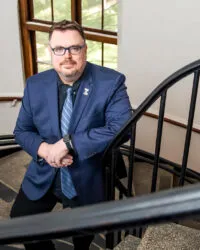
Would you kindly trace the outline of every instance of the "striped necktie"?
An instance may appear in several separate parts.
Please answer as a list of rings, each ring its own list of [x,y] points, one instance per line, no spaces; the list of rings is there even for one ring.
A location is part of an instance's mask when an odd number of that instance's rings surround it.
[[[69,133],[68,132],[68,131],[72,113],[73,108],[72,99],[72,89],[70,86],[67,90],[67,96],[64,103],[62,111],[61,120],[61,131],[63,136]],[[61,170],[61,187],[62,191],[67,198],[71,199],[77,195],[68,167],[62,167]]]

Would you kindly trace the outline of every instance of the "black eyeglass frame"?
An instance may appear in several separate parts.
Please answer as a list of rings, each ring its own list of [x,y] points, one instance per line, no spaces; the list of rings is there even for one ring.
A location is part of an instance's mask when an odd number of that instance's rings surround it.
[[[61,47],[63,46],[53,48],[49,45],[54,54],[54,55],[58,56],[62,56],[65,55],[66,51],[68,50],[69,53],[73,55],[78,55],[80,53],[81,49],[85,47],[87,45],[85,44],[81,45],[74,45],[67,47]],[[55,51],[56,48],[61,48],[63,49],[63,53],[61,54],[56,54]],[[74,48],[76,48],[80,49],[78,53],[72,53],[71,50],[72,49]]]

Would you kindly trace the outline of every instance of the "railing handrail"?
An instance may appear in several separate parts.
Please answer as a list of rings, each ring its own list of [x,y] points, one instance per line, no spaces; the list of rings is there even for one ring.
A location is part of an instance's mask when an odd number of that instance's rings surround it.
[[[76,235],[86,234],[109,231],[117,229],[126,228],[161,222],[170,221],[179,218],[192,217],[200,215],[200,185],[198,184],[168,190],[150,194],[141,197],[131,198],[124,200],[106,202],[90,206],[75,208],[69,211],[62,211],[24,217],[0,221],[0,244],[17,243],[35,240],[41,240],[65,237]]]

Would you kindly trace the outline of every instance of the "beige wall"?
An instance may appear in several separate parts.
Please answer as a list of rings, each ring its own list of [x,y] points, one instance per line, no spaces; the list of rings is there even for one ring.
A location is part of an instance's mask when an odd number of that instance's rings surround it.
[[[185,139],[186,130],[167,123],[164,123],[162,139],[161,148],[161,154],[160,152],[161,157],[165,158],[176,163],[181,164],[182,162]],[[155,141],[157,125],[157,120],[149,117],[143,117],[138,124],[137,128],[136,147],[152,153],[156,152],[155,151]],[[200,173],[200,156],[199,152],[200,144],[200,135],[196,134],[197,133],[192,133],[191,145],[188,160],[188,167]]]
[[[200,16],[199,14],[200,4],[199,0],[187,1],[189,0],[170,0],[166,1],[156,0],[152,1],[138,0],[128,0],[124,1],[120,0],[119,33],[119,70],[125,73],[127,77],[127,83],[129,95],[133,106],[137,107],[152,90],[162,81],[172,73],[183,66],[200,58],[200,35],[199,31],[200,23]],[[167,98],[166,116],[177,121],[185,123],[187,119],[190,93],[191,93],[192,77],[188,77],[169,91]],[[168,124],[165,127],[162,149],[162,155],[174,161],[180,162],[181,156],[180,148],[183,148],[185,130],[173,126]],[[154,119],[147,118],[140,124],[137,140],[137,146],[153,152],[156,126]],[[200,161],[199,155],[197,150],[200,148],[200,136],[196,134],[192,135],[192,145],[189,160],[189,166],[200,171],[198,164]],[[198,94],[198,98],[194,124],[195,127],[200,128],[200,94]],[[158,111],[158,102],[149,110],[154,113]]]
[[[22,66],[21,51],[20,47],[19,26],[18,17],[17,0],[7,0],[2,2],[2,8],[0,8],[0,22],[2,23],[1,28],[1,32],[0,47],[1,51],[0,72],[1,79],[0,86],[0,96],[22,96],[23,94],[24,78],[23,80]],[[0,134],[12,133],[15,123],[19,108],[19,104],[13,107],[11,102],[6,103],[0,103]]]

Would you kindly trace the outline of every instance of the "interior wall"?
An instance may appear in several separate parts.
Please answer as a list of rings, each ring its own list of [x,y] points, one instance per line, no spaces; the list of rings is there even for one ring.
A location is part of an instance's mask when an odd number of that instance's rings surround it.
[[[170,124],[168,123],[164,123],[162,136],[161,149],[160,156],[178,164],[182,164],[183,159],[183,155],[185,140],[186,130]],[[157,119],[153,119],[149,117],[144,116],[139,122],[137,127],[136,140],[136,147],[142,149],[146,151],[154,154],[155,152],[157,125]],[[200,160],[200,154],[198,153],[200,146],[200,136],[193,131],[192,135],[190,148],[188,160],[188,167],[193,170],[200,172],[200,168],[199,164]]]
[[[22,96],[24,87],[24,77],[22,67],[21,49],[20,42],[19,22],[18,17],[18,7],[17,0],[7,0],[2,3],[2,8],[0,8],[0,22],[2,23],[1,28],[1,33],[0,46],[1,50],[0,73],[1,77],[0,90],[0,97],[11,96]],[[18,102],[13,106],[14,103],[10,102],[0,102],[0,134],[8,134],[12,133],[20,106]]]
[[[171,74],[180,68],[198,59],[200,54],[200,32],[199,34],[200,20],[199,16],[200,2],[197,0],[190,1],[184,0],[173,0],[163,1],[157,0],[151,1],[137,0],[120,1],[119,32],[119,70],[125,74],[127,78],[128,91],[133,107],[137,107],[151,92],[156,86]],[[165,116],[174,120],[185,123],[187,121],[192,83],[192,77],[188,77],[168,91],[166,110]],[[185,130],[169,124],[165,126],[165,133],[163,134],[162,155],[175,161],[180,162],[180,152],[183,147]],[[142,120],[138,131],[137,144],[139,147],[153,152],[155,138],[156,124],[154,119],[147,118]],[[200,147],[199,139],[199,135],[194,133],[192,137],[192,142],[189,160],[189,167],[200,170],[198,163],[200,159],[195,149]],[[195,128],[200,128],[200,95],[198,92],[198,96],[194,124]],[[156,102],[149,111],[157,114],[159,102]]]

